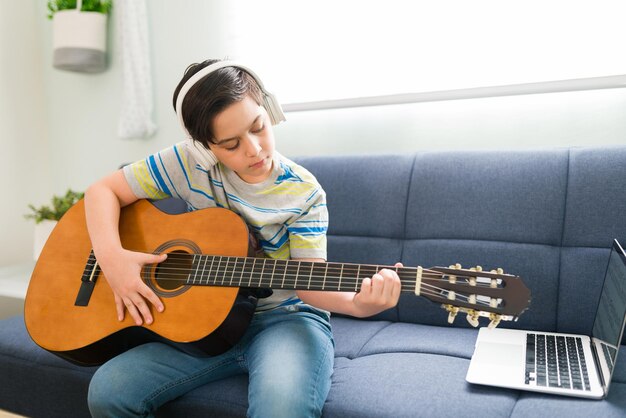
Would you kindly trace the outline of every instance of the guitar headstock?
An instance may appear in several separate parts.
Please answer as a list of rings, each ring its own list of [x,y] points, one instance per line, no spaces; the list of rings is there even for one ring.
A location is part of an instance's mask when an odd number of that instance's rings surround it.
[[[452,323],[459,312],[467,313],[467,319],[470,324],[475,327],[479,325],[478,318],[482,316],[490,319],[489,328],[494,328],[503,320],[516,320],[528,308],[531,297],[531,292],[525,285],[520,277],[504,273],[502,269],[493,270],[486,272],[479,266],[468,269],[463,269],[460,264],[447,267],[434,267],[423,270],[420,295],[434,302],[439,303],[449,312],[448,322]]]

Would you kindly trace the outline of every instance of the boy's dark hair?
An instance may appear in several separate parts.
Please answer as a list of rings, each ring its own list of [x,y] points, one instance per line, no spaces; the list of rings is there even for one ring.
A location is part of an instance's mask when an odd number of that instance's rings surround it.
[[[262,106],[262,93],[255,79],[245,71],[237,67],[224,67],[208,74],[191,87],[184,97],[181,110],[185,127],[194,140],[198,141],[208,148],[208,143],[214,143],[213,122],[215,116],[231,104],[242,100],[249,94],[258,104]],[[175,110],[178,95],[185,82],[202,69],[220,60],[209,59],[201,63],[191,64],[185,71],[184,75],[174,91],[173,104]]]

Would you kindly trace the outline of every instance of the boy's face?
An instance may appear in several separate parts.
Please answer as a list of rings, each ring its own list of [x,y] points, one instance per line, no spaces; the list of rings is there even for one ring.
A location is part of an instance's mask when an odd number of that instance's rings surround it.
[[[264,180],[270,175],[272,168],[272,159],[274,151],[274,140],[272,127],[266,110],[255,102],[250,96],[246,96],[242,101],[233,103],[215,117],[213,122],[214,144],[209,144],[210,150],[214,153],[221,163],[237,173],[240,178],[248,183],[258,183]]]

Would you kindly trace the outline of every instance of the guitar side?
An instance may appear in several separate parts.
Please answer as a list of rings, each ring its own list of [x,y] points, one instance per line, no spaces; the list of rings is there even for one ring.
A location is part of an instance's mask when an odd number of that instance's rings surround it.
[[[123,321],[118,321],[113,294],[103,274],[94,272],[95,283],[85,306],[77,306],[76,302],[92,247],[87,231],[83,200],[68,211],[51,234],[33,271],[25,302],[25,323],[30,336],[40,346],[70,360],[84,364],[98,364],[134,345],[149,341],[163,341],[175,343],[207,345],[205,339],[228,322],[245,322],[242,318],[228,318],[238,293],[238,288],[178,285],[162,287],[155,279],[150,282],[161,298],[166,309],[161,314],[153,310],[154,323],[137,327],[128,313]],[[146,201],[141,200],[122,209],[120,220],[120,235],[123,247],[130,250],[150,253],[163,252],[207,253],[231,256],[245,256],[248,248],[248,234],[246,225],[236,214],[224,209],[209,209],[178,215],[165,214]],[[236,335],[215,335],[219,339],[235,339]],[[234,334],[245,331],[246,322],[241,330],[233,330]]]

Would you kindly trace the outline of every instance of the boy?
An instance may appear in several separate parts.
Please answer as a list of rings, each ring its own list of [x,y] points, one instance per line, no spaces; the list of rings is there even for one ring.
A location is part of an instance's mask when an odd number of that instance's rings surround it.
[[[159,319],[151,313],[149,305],[161,313],[165,306],[151,289],[140,280],[142,265],[163,262],[167,256],[132,252],[121,247],[118,229],[120,208],[142,198],[178,197],[186,201],[190,210],[216,206],[234,210],[249,224],[267,257],[325,262],[327,214],[324,192],[312,174],[275,151],[272,125],[284,120],[279,106],[249,69],[230,62],[209,60],[189,67],[174,94],[174,107],[189,139],[105,177],[87,189],[85,200],[88,229],[96,257],[114,293],[118,319],[122,321],[127,310],[138,326]],[[208,382],[243,373],[249,373],[248,415],[258,417],[291,417],[320,416],[330,386],[333,367],[334,349],[328,311],[360,317],[370,316],[396,305],[400,294],[400,281],[395,271],[384,269],[371,278],[364,279],[360,293],[276,290],[270,297],[260,300],[252,322],[242,340],[224,354],[207,358],[193,357],[161,343],[144,344],[122,354],[101,366],[92,379],[89,392],[89,409],[95,417],[151,416],[160,405]]]

